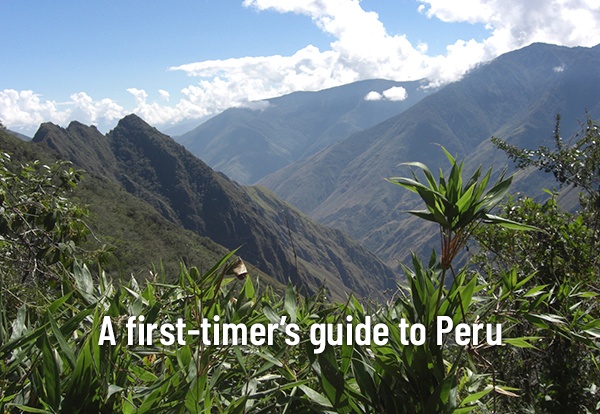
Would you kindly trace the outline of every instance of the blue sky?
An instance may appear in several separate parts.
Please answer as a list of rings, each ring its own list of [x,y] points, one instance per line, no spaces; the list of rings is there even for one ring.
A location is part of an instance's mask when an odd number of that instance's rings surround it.
[[[74,119],[108,130],[123,116],[134,111],[154,125],[164,127],[183,121],[211,116],[231,106],[253,106],[251,102],[300,90],[315,90],[369,78],[386,78],[398,80],[426,79],[434,86],[457,80],[476,64],[537,41],[573,46],[592,46],[600,43],[600,3],[596,0],[286,0],[186,0],[169,2],[128,0],[85,1],[41,0],[0,0],[0,119],[9,128],[32,135],[41,122],[49,121],[64,125]]]

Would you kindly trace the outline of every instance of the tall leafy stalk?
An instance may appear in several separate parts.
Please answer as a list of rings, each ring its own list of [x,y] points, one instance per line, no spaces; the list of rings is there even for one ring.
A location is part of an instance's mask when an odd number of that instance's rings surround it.
[[[423,183],[413,170],[412,178],[404,177],[391,177],[388,181],[418,194],[426,205],[426,210],[413,210],[409,213],[426,220],[439,224],[441,243],[441,253],[440,262],[442,270],[436,309],[439,310],[441,295],[445,280],[447,270],[451,270],[456,278],[452,263],[468,240],[476,226],[482,223],[498,224],[516,230],[531,230],[536,228],[491,214],[491,210],[507,195],[512,181],[512,176],[506,177],[504,171],[490,189],[486,191],[492,174],[491,167],[483,177],[481,165],[467,181],[463,181],[463,173],[464,161],[459,163],[443,146],[442,148],[451,165],[450,174],[446,177],[440,168],[439,183],[425,164],[418,162],[410,162],[399,164],[403,166],[416,167],[422,171],[426,179]]]
[[[399,165],[417,168],[422,171],[425,180],[420,179],[416,172],[412,170],[412,177],[393,177],[387,180],[419,195],[425,204],[426,209],[408,211],[412,215],[438,224],[441,242],[441,250],[439,263],[433,255],[427,270],[417,258],[413,256],[414,272],[404,265],[403,268],[408,277],[412,295],[402,304],[405,309],[415,306],[420,302],[427,304],[425,308],[431,308],[433,293],[433,275],[439,274],[435,304],[430,315],[426,321],[434,333],[430,339],[431,347],[430,362],[435,366],[444,363],[444,350],[440,347],[435,347],[437,331],[433,329],[436,318],[442,316],[459,317],[465,322],[475,288],[475,277],[465,284],[467,279],[464,271],[456,273],[453,266],[454,261],[471,236],[476,227],[483,223],[499,225],[516,230],[532,230],[537,229],[490,213],[507,194],[512,181],[512,176],[506,177],[504,170],[494,184],[489,185],[492,174],[492,167],[484,175],[480,165],[467,181],[463,179],[464,161],[459,162],[442,146],[451,168],[447,177],[441,168],[437,180],[425,164],[418,162],[407,162]],[[435,379],[432,383],[452,390],[457,380],[457,369],[460,365],[461,350],[451,365],[451,374],[440,381],[440,375],[433,375]],[[445,412],[454,412],[452,400],[440,396],[435,409]],[[448,270],[452,273],[453,278],[450,290],[445,291],[445,283]],[[426,286],[432,293],[428,296],[422,294]],[[493,389],[496,389],[495,376],[493,376]],[[411,317],[413,323],[422,321]]]

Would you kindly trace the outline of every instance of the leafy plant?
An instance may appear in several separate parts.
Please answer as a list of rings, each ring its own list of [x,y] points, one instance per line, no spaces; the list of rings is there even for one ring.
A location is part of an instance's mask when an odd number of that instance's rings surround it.
[[[432,332],[423,346],[399,348],[399,355],[406,354],[405,364],[410,367],[409,384],[425,387],[413,393],[422,399],[412,406],[420,407],[414,412],[469,412],[475,408],[473,404],[492,391],[507,394],[497,383],[493,367],[470,345],[470,353],[466,353],[463,347],[454,347],[438,339],[435,328],[437,317],[448,316],[454,323],[465,322],[471,317],[480,317],[484,312],[481,306],[474,305],[487,302],[479,298],[475,303],[474,294],[485,290],[488,283],[481,283],[476,275],[469,276],[466,269],[455,273],[453,262],[480,223],[496,224],[516,230],[538,230],[533,227],[490,213],[507,194],[512,180],[503,173],[488,190],[492,172],[491,167],[484,176],[480,166],[467,181],[462,178],[464,162],[459,162],[442,146],[451,168],[447,177],[441,169],[437,180],[426,165],[418,162],[403,163],[402,166],[416,167],[422,171],[425,178],[423,183],[414,171],[411,177],[392,177],[388,181],[419,194],[427,210],[414,210],[409,213],[440,225],[441,251],[439,262],[433,253],[427,268],[413,255],[413,271],[403,265],[409,284],[410,295],[402,295],[401,306],[397,313],[405,316],[411,324],[422,323]],[[492,369],[492,382],[488,383],[485,376],[474,372],[469,368],[477,365],[486,370]],[[457,397],[464,393],[465,378],[469,378],[470,385],[477,384],[459,405]],[[449,269],[453,277],[449,289],[445,289],[445,277]],[[521,338],[513,338],[513,343],[520,343]],[[480,363],[474,363],[472,356]],[[448,346],[436,345],[442,343]],[[495,398],[493,404],[495,413]]]
[[[465,183],[462,177],[464,162],[457,163],[456,159],[444,148],[442,148],[451,165],[451,169],[447,178],[440,168],[439,184],[427,166],[419,162],[408,162],[399,165],[419,168],[424,174],[426,182],[422,183],[413,171],[413,178],[401,177],[394,177],[387,180],[392,183],[403,187],[418,194],[425,203],[427,209],[410,211],[409,213],[429,221],[439,224],[441,236],[441,261],[442,269],[446,270],[452,268],[452,263],[471,235],[474,228],[482,222],[496,224],[519,230],[531,230],[535,228],[491,214],[491,210],[506,196],[512,181],[512,177],[505,178],[504,171],[490,189],[486,192],[492,173],[491,167],[482,177],[481,165]]]
[[[67,162],[59,162],[49,165],[43,165],[36,161],[17,166],[11,165],[10,154],[0,153],[0,270],[4,276],[11,275],[19,278],[20,283],[34,281],[41,278],[47,281],[57,275],[57,268],[70,266],[74,257],[85,253],[77,246],[87,237],[88,230],[82,219],[86,214],[86,210],[71,202],[66,196],[69,191],[73,190],[82,178],[82,172],[74,169]]]
[[[279,292],[257,285],[249,275],[242,281],[230,276],[232,268],[239,264],[231,251],[206,272],[182,264],[176,277],[161,270],[149,272],[146,283],[140,285],[135,278],[115,285],[102,269],[93,270],[80,260],[63,256],[51,270],[58,288],[42,291],[34,302],[20,291],[0,285],[0,412],[251,413],[490,413],[531,410],[554,413],[571,403],[590,412],[599,407],[595,399],[599,328],[596,279],[581,275],[598,269],[593,250],[581,248],[595,233],[582,217],[559,212],[553,201],[541,206],[531,200],[509,201],[497,216],[491,213],[505,196],[511,181],[503,175],[488,189],[492,170],[483,175],[480,167],[466,182],[462,179],[463,165],[445,151],[452,167],[449,176],[440,171],[438,181],[423,163],[404,163],[421,170],[426,178],[394,178],[389,180],[420,195],[427,209],[411,213],[439,224],[442,243],[441,257],[433,252],[426,266],[415,254],[411,267],[402,265],[408,281],[387,304],[367,305],[350,295],[344,303],[330,303],[322,290],[311,296],[301,296],[292,285]],[[503,347],[484,343],[461,345],[456,334],[437,337],[436,322],[442,316],[454,324],[486,322],[502,324]],[[0,215],[8,222],[19,224],[15,200],[27,199],[28,183],[40,179],[42,189],[56,188],[56,176],[36,167],[17,176],[6,168],[3,172],[11,192]],[[475,234],[489,250],[480,253],[480,274],[468,266],[455,272],[453,263],[463,245]],[[161,325],[185,323],[185,329],[199,329],[208,322],[209,336],[176,334],[165,344]],[[43,192],[48,208],[78,211],[61,192]],[[244,327],[273,332],[272,338],[258,345],[244,340]],[[68,244],[84,234],[85,225],[54,234]],[[385,341],[365,340],[367,322],[385,331]],[[42,229],[38,213],[21,222]],[[228,325],[229,339],[216,340],[215,331]],[[11,258],[26,261],[28,252],[14,248]],[[552,273],[538,263],[552,259]],[[79,223],[81,216],[73,215],[64,223]],[[533,372],[541,378],[535,385],[527,375]],[[313,332],[320,332],[321,343],[314,343]],[[447,287],[444,281],[448,270],[453,276]],[[295,324],[295,337],[286,330]],[[479,226],[486,222],[503,226]],[[565,391],[558,388],[572,381]],[[546,231],[520,232],[540,228]],[[571,262],[581,261],[576,269]]]
[[[586,194],[585,205],[596,210],[600,205],[600,199],[598,195],[600,188],[600,132],[598,128],[598,124],[589,117],[579,133],[574,136],[568,143],[562,138],[560,131],[560,115],[557,115],[553,136],[555,148],[551,149],[545,146],[541,146],[535,150],[527,149],[521,149],[496,137],[492,137],[492,142],[499,148],[506,152],[509,157],[516,163],[517,168],[535,167],[548,173],[552,173],[558,182],[562,184],[570,184],[583,190]]]
[[[505,315],[510,315],[514,325],[524,336],[543,338],[536,341],[535,348],[522,349],[520,355],[515,355],[506,349],[494,349],[488,357],[497,365],[505,378],[512,378],[521,389],[522,398],[505,407],[511,410],[522,410],[526,407],[548,413],[558,413],[575,409],[579,412],[593,412],[600,409],[600,398],[597,391],[600,372],[598,368],[600,329],[598,299],[599,286],[596,276],[600,270],[598,261],[599,217],[598,163],[600,158],[597,124],[589,118],[580,132],[567,142],[560,136],[560,116],[557,116],[554,134],[555,148],[520,149],[497,138],[492,139],[494,144],[505,151],[515,162],[518,168],[534,167],[553,174],[561,185],[566,184],[580,190],[581,209],[574,212],[563,211],[557,201],[557,194],[548,191],[550,198],[542,203],[527,197],[511,199],[502,209],[502,216],[546,229],[544,233],[516,233],[507,229],[478,229],[476,236],[481,249],[474,262],[493,275],[510,267],[514,269],[515,279],[524,274],[533,273],[521,286],[527,292],[520,300],[503,302],[501,309]],[[520,364],[506,364],[502,361],[516,359]]]

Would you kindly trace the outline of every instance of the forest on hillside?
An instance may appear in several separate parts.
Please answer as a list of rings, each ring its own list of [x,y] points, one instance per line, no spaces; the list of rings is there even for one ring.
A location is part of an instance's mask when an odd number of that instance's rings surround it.
[[[345,301],[332,301],[326,288],[309,295],[290,283],[285,287],[262,286],[255,276],[236,273],[235,251],[226,253],[207,270],[182,263],[176,271],[149,265],[145,279],[116,280],[103,268],[110,256],[87,226],[87,208],[71,196],[86,175],[68,162],[19,161],[6,152],[0,153],[0,404],[1,412],[70,413],[446,413],[591,413],[600,411],[600,254],[600,134],[597,123],[589,119],[575,139],[562,139],[558,119],[552,148],[522,149],[495,138],[492,142],[521,168],[536,168],[554,175],[558,183],[579,192],[579,207],[571,211],[562,210],[553,191],[542,201],[509,192],[513,176],[496,176],[485,166],[465,174],[466,165],[444,149],[447,167],[436,174],[420,162],[404,163],[405,175],[387,179],[399,191],[412,191],[420,197],[424,209],[406,212],[438,226],[439,242],[429,257],[414,256],[401,267],[406,280],[385,301],[365,301],[349,295]],[[467,248],[473,253],[466,265],[457,264]],[[199,331],[185,336],[184,325]]]

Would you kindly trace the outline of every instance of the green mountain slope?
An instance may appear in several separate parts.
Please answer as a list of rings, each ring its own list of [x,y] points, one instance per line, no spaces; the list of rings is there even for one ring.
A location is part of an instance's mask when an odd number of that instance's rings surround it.
[[[106,135],[102,135],[94,128],[74,122],[66,129],[50,124],[43,124],[32,140],[34,144],[47,146],[57,152],[59,156],[71,160],[94,174],[119,186],[127,193],[147,203],[173,224],[194,232],[230,249],[239,248],[238,254],[245,260],[283,283],[298,276],[298,283],[313,291],[324,282],[338,299],[351,289],[360,295],[377,296],[386,288],[394,285],[395,274],[373,255],[338,231],[329,229],[311,220],[263,189],[242,187],[221,174],[215,172],[180,145],[133,114],[120,121],[116,128]]]
[[[73,196],[79,203],[88,207],[90,215],[86,221],[93,233],[88,241],[90,249],[97,249],[104,245],[110,249],[109,261],[103,267],[113,275],[128,278],[131,274],[142,277],[146,277],[151,266],[163,266],[168,275],[178,274],[180,261],[203,269],[211,266],[227,253],[227,249],[206,238],[184,229],[167,220],[146,202],[126,192],[116,183],[91,172],[87,172]],[[43,163],[52,163],[60,157],[46,146],[23,141],[0,131],[0,149],[11,154],[12,160],[17,164],[38,159]]]
[[[256,108],[231,108],[176,139],[213,168],[224,173],[229,177],[243,184],[251,184],[263,177],[293,162],[304,158],[343,139],[352,133],[374,125],[405,110],[427,95],[429,91],[420,88],[420,82],[396,82],[384,80],[368,80],[316,92],[298,92],[256,103]],[[404,100],[365,100],[365,96],[371,92],[381,94],[390,89],[403,87],[407,94]]]
[[[537,44],[507,54],[474,70],[463,79],[423,99],[401,114],[371,128],[352,135],[338,144],[273,174],[259,182],[322,223],[341,229],[361,242],[389,263],[406,258],[409,251],[433,244],[423,239],[414,219],[404,212],[415,207],[416,200],[411,194],[385,182],[383,178],[408,174],[408,170],[397,167],[400,162],[423,161],[434,171],[447,165],[443,153],[435,144],[442,144],[452,153],[465,158],[472,169],[481,163],[499,168],[509,164],[504,154],[492,148],[489,139],[493,134],[521,146],[536,147],[542,144],[552,145],[551,137],[555,113],[563,114],[563,133],[576,130],[578,119],[583,119],[587,108],[592,116],[600,115],[600,48],[568,48],[542,44]],[[532,175],[518,181],[515,189],[549,187],[553,185],[551,177]]]

